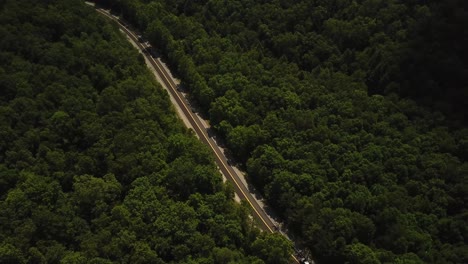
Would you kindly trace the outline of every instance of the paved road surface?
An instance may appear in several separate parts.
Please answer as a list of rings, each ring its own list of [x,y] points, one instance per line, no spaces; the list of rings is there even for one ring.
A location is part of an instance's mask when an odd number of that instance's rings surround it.
[[[219,168],[226,178],[232,183],[239,198],[248,202],[252,208],[252,212],[253,216],[257,221],[260,227],[267,232],[275,232],[276,228],[274,223],[265,212],[263,208],[259,205],[242,181],[234,169],[228,164],[227,159],[214,140],[207,133],[206,128],[197,116],[192,111],[191,107],[181,93],[177,89],[175,82],[159,60],[154,58],[152,54],[145,52],[146,49],[151,47],[146,43],[140,43],[138,36],[127,28],[124,24],[120,22],[118,18],[110,14],[105,10],[97,8],[96,11],[117,22],[122,31],[137,44],[139,48],[150,62],[159,78],[162,82],[162,86],[167,89],[177,104],[177,106],[185,117],[190,123],[194,131],[203,143],[209,146],[215,155],[215,160]],[[292,255],[294,262],[299,263],[299,261]]]

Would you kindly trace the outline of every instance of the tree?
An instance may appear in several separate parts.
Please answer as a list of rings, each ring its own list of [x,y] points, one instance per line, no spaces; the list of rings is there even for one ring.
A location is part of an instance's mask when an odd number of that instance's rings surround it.
[[[121,192],[121,185],[115,178],[115,176],[111,174],[107,174],[102,179],[87,175],[78,176],[74,177],[73,189],[74,189],[73,201],[79,208],[80,213],[83,217],[85,219],[89,220],[100,215],[101,214],[110,211],[112,203],[117,200]]]
[[[25,257],[20,250],[11,244],[6,242],[3,242],[0,246],[0,261],[3,263],[26,263],[26,259]]]
[[[365,245],[360,243],[355,243],[350,245],[346,246],[345,252],[347,259],[349,259],[351,264],[352,263],[353,263],[376,264],[381,263],[378,259],[375,253],[372,249]]]
[[[258,145],[262,144],[266,137],[265,132],[261,130],[260,126],[256,125],[247,127],[241,126],[237,126],[232,129],[227,136],[227,143],[233,152],[240,161],[245,162],[245,160],[250,154]]]
[[[284,236],[276,233],[268,234],[258,238],[252,243],[252,251],[255,253],[263,260],[267,263],[289,263],[291,258],[292,250],[291,242],[287,240]]]
[[[259,186],[263,186],[270,181],[273,173],[272,169],[275,168],[281,167],[285,162],[284,158],[281,155],[274,147],[268,145],[264,145],[256,148],[252,154],[252,158],[248,160],[247,165],[247,171],[252,180],[256,182]]]

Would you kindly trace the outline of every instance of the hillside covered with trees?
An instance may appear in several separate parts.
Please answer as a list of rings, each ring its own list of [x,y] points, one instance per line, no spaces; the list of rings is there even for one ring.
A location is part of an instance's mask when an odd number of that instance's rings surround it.
[[[145,65],[143,58],[127,41],[117,28],[80,0],[53,0],[45,1],[7,0],[0,3],[0,187],[0,263],[268,263],[288,263],[292,244],[280,235],[260,233],[248,216],[249,208],[234,202],[232,188],[224,185],[210,153],[182,123],[176,116],[167,94],[157,83]]]
[[[466,206],[468,195],[468,132],[464,106],[467,95],[467,53],[462,51],[468,44],[465,32],[468,16],[462,0],[438,1],[363,0],[307,1],[202,0],[198,1],[130,0],[100,1],[142,30],[150,41],[161,50],[212,124],[260,191],[321,263],[468,263],[468,213]]]

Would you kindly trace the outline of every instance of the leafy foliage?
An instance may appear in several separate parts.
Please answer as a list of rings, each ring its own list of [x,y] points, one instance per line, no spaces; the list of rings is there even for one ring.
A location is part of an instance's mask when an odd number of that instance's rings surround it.
[[[1,2],[0,84],[0,263],[11,263],[264,263],[275,257],[282,263],[287,262],[291,252],[290,242],[279,236],[260,233],[248,216],[248,207],[234,203],[232,189],[225,186],[209,152],[177,119],[167,94],[156,82],[144,64],[143,59],[131,46],[117,28],[81,1],[76,0],[26,1],[8,1]],[[264,244],[271,240],[274,244]]]
[[[209,114],[211,122],[238,160],[242,162],[252,180],[316,257],[326,263],[468,263],[466,204],[468,165],[467,147],[468,133],[463,107],[466,96],[466,55],[462,52],[467,43],[462,33],[467,17],[463,1],[382,1],[376,0],[354,1],[163,1],[120,0],[112,4],[115,10],[140,27],[152,43],[163,51],[172,67],[176,69],[202,110]]]

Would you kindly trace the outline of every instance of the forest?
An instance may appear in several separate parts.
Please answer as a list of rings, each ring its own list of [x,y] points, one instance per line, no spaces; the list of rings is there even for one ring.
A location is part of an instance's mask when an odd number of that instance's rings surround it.
[[[468,263],[468,212],[466,206],[468,195],[468,137],[466,103],[467,94],[467,53],[463,51],[468,44],[465,27],[468,23],[467,9],[463,0],[434,1],[370,0],[281,0],[265,1],[243,0],[119,0],[115,1],[99,0],[99,4],[108,7],[145,33],[145,37],[164,54],[165,58],[190,92],[193,102],[198,105],[248,176],[300,242],[311,251],[318,263]]]
[[[224,184],[210,152],[178,118],[170,102],[167,92],[161,88],[145,65],[143,58],[131,45],[117,27],[81,0],[51,0],[45,1],[8,0],[0,2],[0,173],[0,263],[258,263],[288,263],[292,252],[291,243],[280,235],[260,232],[249,216],[249,206],[234,202],[233,187]]]

